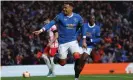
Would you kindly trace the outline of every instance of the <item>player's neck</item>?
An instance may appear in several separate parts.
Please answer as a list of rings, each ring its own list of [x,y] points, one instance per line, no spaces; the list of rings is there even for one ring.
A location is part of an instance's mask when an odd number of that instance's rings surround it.
[[[89,27],[92,28],[95,26],[95,23],[90,24],[92,23],[88,23]]]
[[[89,22],[90,27],[91,26],[95,25],[93,24],[95,23],[90,24]]]
[[[93,22],[89,22],[90,27],[91,26],[94,26],[96,24]]]
[[[73,14],[73,12],[69,12],[71,13],[67,14],[68,17],[71,17]]]

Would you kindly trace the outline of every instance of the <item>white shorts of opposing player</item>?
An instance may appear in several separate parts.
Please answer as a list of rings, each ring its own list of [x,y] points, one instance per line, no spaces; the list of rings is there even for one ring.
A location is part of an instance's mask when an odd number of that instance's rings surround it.
[[[60,44],[58,50],[60,60],[61,59],[66,59],[67,57],[68,51],[69,51],[73,54],[75,52],[80,52],[80,50],[79,46],[78,41],[75,40],[75,41],[68,42],[63,44]]]

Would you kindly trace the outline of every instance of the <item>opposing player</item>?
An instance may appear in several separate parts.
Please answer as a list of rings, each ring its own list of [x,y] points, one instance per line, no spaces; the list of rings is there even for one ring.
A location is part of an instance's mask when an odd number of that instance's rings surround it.
[[[81,30],[83,39],[81,39],[79,43],[81,47],[80,48],[81,52],[79,53],[83,53],[80,58],[80,60],[77,60],[75,63],[75,68],[74,66],[75,70],[75,80],[79,80],[79,75],[83,68],[85,64],[87,59],[88,59],[90,54],[92,50],[99,41],[100,43],[101,38],[100,37],[100,27],[95,24],[95,17],[92,15],[91,15],[87,17],[88,21],[88,23],[84,23],[84,26],[82,28],[82,32]],[[77,71],[77,68],[81,68],[79,69]]]
[[[76,34],[79,27],[83,26],[83,20],[81,16],[79,14],[73,13],[73,8],[74,6],[72,2],[65,2],[63,7],[63,11],[56,16],[52,21],[41,29],[37,31],[32,32],[37,35],[44,31],[49,30],[53,25],[57,24],[58,25],[57,29],[58,27],[58,33],[59,39],[58,37],[59,46],[58,50],[59,56],[58,63],[62,66],[64,66],[66,63],[67,56],[68,52],[69,49],[72,54],[75,60],[78,60],[80,58],[80,54],[79,51],[80,53],[79,46],[77,40]]]
[[[48,73],[47,77],[55,77],[54,70],[54,57],[57,51],[58,47],[58,40],[57,42],[58,35],[57,28],[54,24],[48,31],[49,36],[48,43],[44,50],[43,54],[37,54],[38,59],[40,57],[42,57],[43,58],[45,62],[49,69],[49,73]],[[49,17],[45,22],[45,24],[48,24],[50,21]]]

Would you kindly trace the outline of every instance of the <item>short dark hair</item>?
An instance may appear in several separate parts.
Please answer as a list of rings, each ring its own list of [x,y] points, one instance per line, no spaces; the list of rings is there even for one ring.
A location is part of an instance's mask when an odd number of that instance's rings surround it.
[[[68,4],[73,7],[74,7],[74,6],[73,2],[67,1],[65,2],[64,3],[64,4]]]
[[[88,14],[87,16],[88,18],[95,17],[93,14]]]
[[[88,15],[86,16],[87,20],[90,20],[91,17],[94,17],[95,20],[95,16],[91,14],[92,15]]]

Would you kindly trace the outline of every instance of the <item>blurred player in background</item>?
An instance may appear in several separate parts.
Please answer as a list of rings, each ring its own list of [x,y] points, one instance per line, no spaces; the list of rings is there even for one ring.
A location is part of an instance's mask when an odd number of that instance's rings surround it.
[[[41,29],[37,31],[32,32],[37,35],[44,31],[49,30],[53,25],[57,24],[58,26],[58,31],[59,39],[58,37],[59,46],[58,51],[59,55],[59,59],[57,60],[60,65],[63,66],[67,63],[66,62],[68,51],[69,50],[72,54],[75,60],[79,60],[80,56],[80,52],[79,54],[80,50],[79,45],[77,39],[77,30],[81,27],[83,26],[83,20],[81,16],[79,14],[73,13],[73,10],[74,6],[72,2],[65,2],[63,7],[63,11],[56,16],[52,21]],[[77,69],[79,69],[78,67]]]
[[[43,54],[37,54],[38,59],[40,57],[42,57],[43,58],[45,62],[49,69],[49,73],[48,73],[47,77],[55,77],[54,70],[54,57],[57,51],[58,47],[58,40],[57,42],[58,35],[57,28],[54,24],[48,31],[49,36],[48,43],[44,50]],[[49,17],[45,22],[46,26],[50,21]]]
[[[88,59],[90,54],[92,50],[96,45],[96,44],[100,42],[101,38],[100,37],[100,27],[95,24],[95,17],[92,15],[91,15],[87,17],[88,21],[88,23],[84,23],[84,25],[81,30],[82,30],[82,35],[79,35],[83,37],[79,42],[80,46],[80,48],[81,52],[79,53],[83,53],[80,58],[80,60],[75,62],[75,68],[74,66],[75,70],[75,80],[79,80],[79,75],[83,68],[85,64],[87,59]],[[78,72],[77,69],[77,68],[80,68]],[[80,31],[79,32],[80,34]]]

